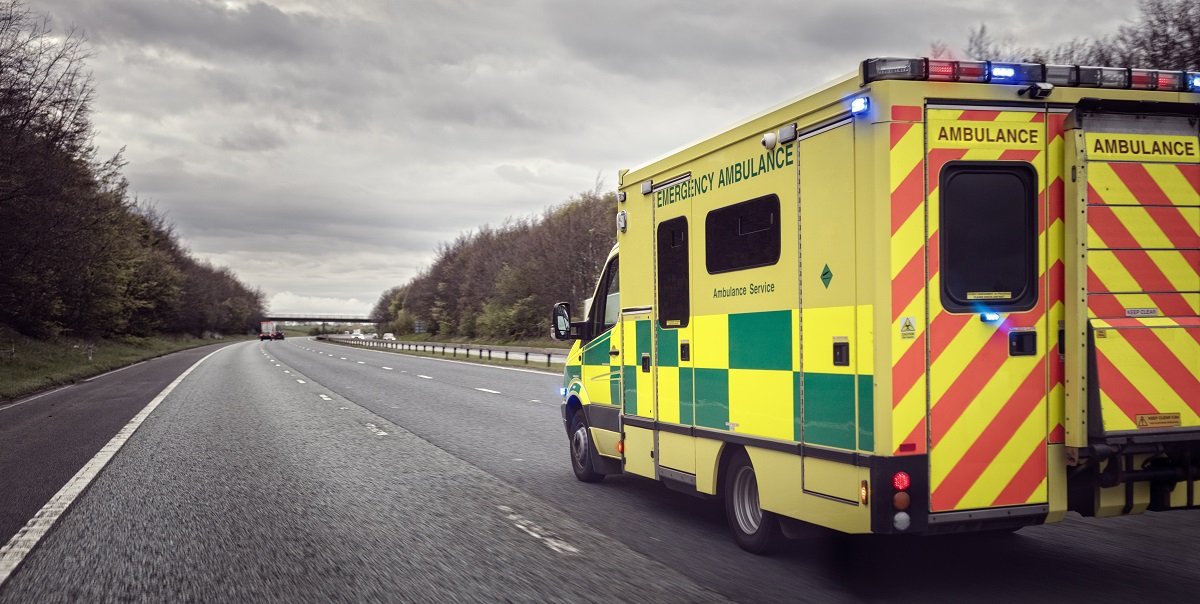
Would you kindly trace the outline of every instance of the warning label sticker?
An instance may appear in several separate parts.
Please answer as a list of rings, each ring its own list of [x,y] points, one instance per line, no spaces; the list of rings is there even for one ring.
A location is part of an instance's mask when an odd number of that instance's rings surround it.
[[[900,322],[900,337],[905,340],[914,339],[916,334],[916,326],[913,317],[901,317]]]
[[[1125,313],[1127,317],[1157,317],[1159,313],[1157,308],[1126,308]]]
[[[1173,427],[1179,427],[1181,424],[1181,414],[1175,413],[1141,414],[1136,415],[1136,424],[1139,429],[1168,428]]]
[[[1011,292],[967,292],[967,300],[1008,300],[1012,298]]]

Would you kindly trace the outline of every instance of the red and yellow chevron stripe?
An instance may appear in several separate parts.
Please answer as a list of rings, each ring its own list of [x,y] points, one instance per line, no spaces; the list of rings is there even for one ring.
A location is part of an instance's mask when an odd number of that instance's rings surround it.
[[[1057,343],[1057,330],[1065,323],[1065,268],[1063,254],[1065,250],[1065,200],[1064,163],[1066,139],[1065,132],[1066,113],[1048,113],[1047,118],[1047,147],[1046,178],[1048,182],[1046,198],[1048,219],[1046,232],[1047,254],[1047,265],[1059,268],[1050,272],[1044,298],[1047,309],[1047,327]],[[1065,439],[1065,391],[1063,358],[1059,349],[1046,356],[1048,394],[1047,399],[1049,433],[1047,439],[1047,444],[1062,444]]]
[[[1093,328],[1102,420],[1105,432],[1164,429],[1200,426],[1200,299],[1200,165],[1192,163],[1087,162],[1087,272],[1088,312]],[[1151,315],[1150,319],[1130,315]]]
[[[1149,164],[1126,162],[1088,162],[1088,265],[1089,317],[1123,318],[1131,308],[1161,316],[1194,316],[1200,313],[1200,164]]]
[[[1159,427],[1194,427],[1200,425],[1200,318],[1125,318],[1093,320],[1096,347],[1097,375],[1104,426],[1106,432],[1152,429]],[[1149,424],[1144,419],[1151,416],[1167,419]]]
[[[916,106],[894,106],[890,128],[891,257],[892,359],[892,449],[897,456],[926,453],[926,438],[924,430],[926,424],[925,301],[925,212],[924,109]],[[905,323],[909,323],[913,329],[908,330]]]
[[[1047,312],[1061,314],[1061,295],[1047,296],[1050,283],[1062,283],[1063,266],[1059,258],[1047,269],[1045,256],[1040,260],[1039,304],[1028,312],[1011,314],[999,325],[981,323],[975,315],[947,313],[940,305],[940,283],[937,221],[930,220],[927,242],[929,309],[929,429],[932,511],[970,509],[1046,501],[1046,469],[1048,359],[1058,360],[1057,346],[1035,357],[1009,357],[1008,332],[1014,328],[1031,328],[1038,332],[1040,343],[1054,343],[1047,335]],[[1026,161],[1033,164],[1039,172],[1039,249],[1045,252],[1049,217],[1046,180],[1048,144],[1061,145],[1061,141],[1046,142],[1044,125],[1038,146],[985,144],[939,147],[931,137],[928,158],[928,215],[938,216],[939,200],[937,185],[942,166],[955,159],[976,160]],[[1032,111],[929,110],[929,131],[941,124],[987,121],[1045,124],[1046,113]],[[1055,228],[1061,231],[1061,212],[1055,213]],[[1055,124],[1056,133],[1061,140],[1061,124]]]

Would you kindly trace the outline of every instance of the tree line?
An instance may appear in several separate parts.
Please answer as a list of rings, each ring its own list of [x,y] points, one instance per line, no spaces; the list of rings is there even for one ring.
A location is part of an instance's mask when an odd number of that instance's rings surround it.
[[[95,131],[90,117],[95,88],[86,64],[90,52],[85,39],[77,31],[54,32],[48,18],[34,13],[19,0],[0,0],[0,322],[32,337],[147,335],[162,332],[201,334],[209,332],[236,333],[253,329],[263,312],[263,295],[242,283],[231,271],[194,258],[181,244],[169,220],[131,194],[122,170],[125,164],[120,154],[101,159],[93,142]]]
[[[996,34],[982,24],[970,30],[967,45],[961,54],[965,59],[1079,65],[1123,67],[1195,71],[1200,70],[1200,0],[1141,0],[1138,5],[1138,13],[1132,21],[1119,27],[1116,33],[1092,38],[1080,37],[1048,47],[1028,46],[1017,43],[1015,37],[1008,33]],[[960,55],[942,41],[931,44],[931,53],[934,58],[956,58]]]
[[[380,297],[370,316],[384,333],[411,334],[419,328],[429,335],[504,340],[548,337],[550,309],[555,302],[567,301],[581,311],[583,301],[592,295],[596,279],[615,240],[616,193],[589,192],[544,211],[541,215],[508,221],[498,227],[485,226],[438,247],[433,264],[406,283],[387,290]]]

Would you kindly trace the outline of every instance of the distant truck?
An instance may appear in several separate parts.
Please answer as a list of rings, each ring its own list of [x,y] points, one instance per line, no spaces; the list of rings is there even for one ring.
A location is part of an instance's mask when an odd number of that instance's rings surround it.
[[[283,333],[278,323],[273,321],[264,321],[260,323],[260,333],[259,337],[260,341],[273,339],[282,340],[283,338]]]

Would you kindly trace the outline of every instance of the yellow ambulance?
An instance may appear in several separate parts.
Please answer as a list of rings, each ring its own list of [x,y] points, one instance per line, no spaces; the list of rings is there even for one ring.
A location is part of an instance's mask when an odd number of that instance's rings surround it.
[[[904,534],[1008,530],[1061,520],[1068,511],[1094,517],[1196,508],[1200,469],[1200,74],[1180,71],[902,58],[866,59],[856,73],[639,168],[621,172],[616,213],[617,243],[579,320],[565,303],[555,306],[551,330],[557,338],[576,339],[566,366],[562,410],[575,475],[586,482],[623,472],[659,480],[675,490],[723,499],[732,534],[741,547],[759,553],[809,523],[851,533]]]

